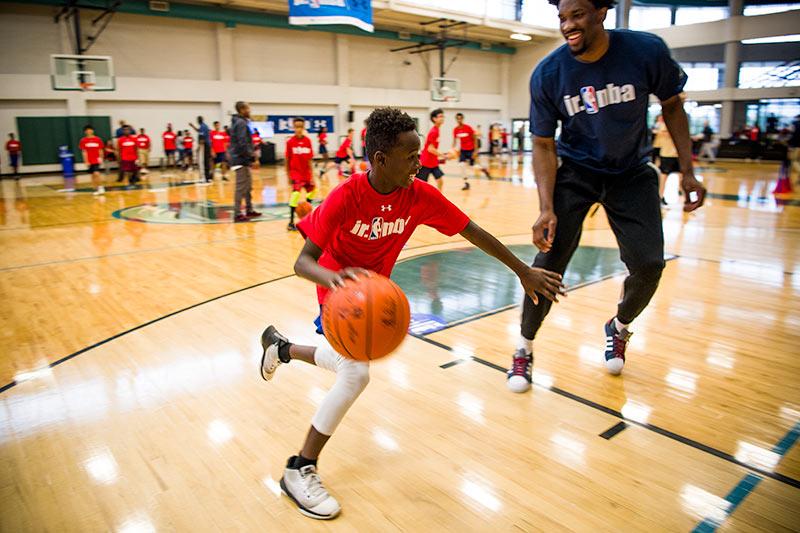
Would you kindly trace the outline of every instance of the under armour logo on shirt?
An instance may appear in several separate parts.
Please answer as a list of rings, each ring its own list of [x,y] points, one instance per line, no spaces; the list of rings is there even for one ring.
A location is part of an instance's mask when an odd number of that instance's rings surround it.
[[[381,211],[384,212],[393,210],[391,205],[382,205],[381,207]]]

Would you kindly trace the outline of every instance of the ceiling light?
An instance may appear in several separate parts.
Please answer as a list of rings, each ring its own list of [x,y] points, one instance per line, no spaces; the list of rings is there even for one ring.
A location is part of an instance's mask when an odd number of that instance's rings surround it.
[[[533,38],[529,35],[520,33],[511,33],[510,38],[515,40],[522,41],[529,41]]]

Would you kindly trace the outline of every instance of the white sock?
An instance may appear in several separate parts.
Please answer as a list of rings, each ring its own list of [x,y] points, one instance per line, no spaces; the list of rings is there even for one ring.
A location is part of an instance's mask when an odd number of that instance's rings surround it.
[[[616,316],[614,319],[614,326],[617,331],[618,332],[622,334],[623,330],[628,331],[628,326],[629,328],[630,324],[622,324]]]
[[[525,355],[532,355],[532,345],[533,341],[528,339],[521,335],[520,335],[517,346],[517,350],[524,350]]]

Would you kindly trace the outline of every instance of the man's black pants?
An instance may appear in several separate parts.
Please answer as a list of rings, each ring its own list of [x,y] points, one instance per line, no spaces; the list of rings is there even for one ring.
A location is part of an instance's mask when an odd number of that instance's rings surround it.
[[[603,205],[619,246],[621,258],[630,272],[624,283],[623,296],[618,305],[617,317],[621,323],[630,323],[643,311],[656,291],[664,265],[664,244],[657,172],[645,164],[621,175],[601,174],[565,160],[558,170],[554,193],[554,211],[557,217],[556,235],[551,250],[547,253],[538,253],[532,265],[563,274],[580,241],[584,219],[595,202]],[[540,296],[538,306],[526,295],[523,305],[521,333],[526,339],[533,339],[551,307],[551,302]]]

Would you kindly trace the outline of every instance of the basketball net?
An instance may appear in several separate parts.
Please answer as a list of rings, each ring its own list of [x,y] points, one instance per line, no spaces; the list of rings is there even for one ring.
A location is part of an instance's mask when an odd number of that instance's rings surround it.
[[[81,91],[85,92],[89,91],[93,91],[93,89],[95,85],[93,82],[87,82],[89,81],[85,82],[80,82],[79,84]]]

